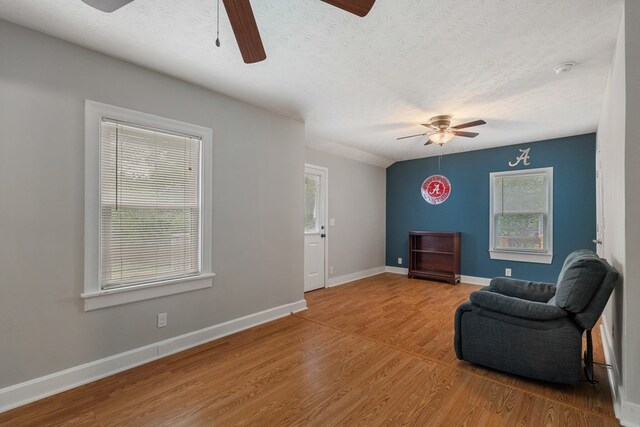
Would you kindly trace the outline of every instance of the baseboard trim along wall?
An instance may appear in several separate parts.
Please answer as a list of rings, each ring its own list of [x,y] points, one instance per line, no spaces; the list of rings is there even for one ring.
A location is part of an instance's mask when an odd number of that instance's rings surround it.
[[[614,352],[612,344],[612,338],[610,335],[610,330],[606,316],[603,315],[600,327],[601,334],[606,363],[612,367],[607,370],[615,414],[622,425],[629,427],[640,427],[640,405],[625,400],[625,394],[620,377],[620,371],[617,365],[617,360],[614,356]]]
[[[382,266],[358,272],[332,278],[327,281],[327,287],[332,287],[337,286],[386,272],[389,273],[408,275],[408,269],[399,267],[387,266]],[[471,284],[486,286],[490,284],[491,278],[486,278],[473,276],[461,275],[461,282]]]
[[[611,366],[611,369],[607,369],[608,377],[615,414],[618,419],[620,419],[620,406],[621,400],[619,374],[616,360],[613,356],[613,348],[606,317],[603,314],[602,319],[602,324],[600,325],[600,329],[605,359],[606,363]]]
[[[461,282],[469,284],[487,286],[489,285],[491,280],[490,278],[486,278],[473,276],[461,275]]]
[[[269,309],[155,343],[84,364],[11,386],[0,389],[0,413],[26,404],[132,368],[155,360],[229,335],[306,309],[307,307],[305,299],[296,302]]]
[[[389,273],[392,273],[406,275],[408,274],[408,269],[406,268],[397,267],[389,266],[385,266],[385,271]]]
[[[477,285],[488,286],[491,280],[490,278],[486,278],[473,276],[461,275],[461,282],[469,284],[473,284]],[[406,275],[408,274],[408,269],[399,267],[390,266],[386,266],[385,269],[386,272],[391,273]]]
[[[337,277],[331,278],[326,282],[326,287],[332,287],[337,286],[351,282],[357,280],[383,273],[386,271],[384,266],[382,266],[373,268]]]
[[[623,400],[621,402],[621,413],[620,422],[623,426],[630,427],[640,427],[640,405],[635,403]]]

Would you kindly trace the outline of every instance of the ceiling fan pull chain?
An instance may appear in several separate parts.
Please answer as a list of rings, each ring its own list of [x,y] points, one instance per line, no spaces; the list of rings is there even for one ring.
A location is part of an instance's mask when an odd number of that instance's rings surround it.
[[[220,0],[217,0],[217,37],[215,43],[216,46],[218,47],[222,46],[221,45],[219,37],[219,25],[220,17],[219,19],[220,13],[219,14],[220,8]]]

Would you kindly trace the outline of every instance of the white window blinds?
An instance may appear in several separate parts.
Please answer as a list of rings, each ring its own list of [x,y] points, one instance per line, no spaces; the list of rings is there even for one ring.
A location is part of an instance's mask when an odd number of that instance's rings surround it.
[[[489,251],[491,259],[551,264],[553,260],[553,167],[524,169],[490,173],[490,230]]]
[[[101,126],[101,163],[100,179],[101,193],[100,232],[101,245],[100,267],[101,289],[108,289],[194,275],[200,272],[201,235],[200,190],[201,138],[194,137],[103,119]]]
[[[548,172],[544,171],[536,173],[524,173],[520,172],[511,175],[504,173],[500,176],[493,178],[493,199],[492,203],[494,219],[494,248],[502,250],[533,251],[547,251],[547,221],[549,210],[548,200],[549,184]]]
[[[542,214],[546,213],[547,207],[547,173],[533,173],[531,174],[522,174],[510,176],[503,176],[495,179],[494,184],[494,203],[498,214]]]

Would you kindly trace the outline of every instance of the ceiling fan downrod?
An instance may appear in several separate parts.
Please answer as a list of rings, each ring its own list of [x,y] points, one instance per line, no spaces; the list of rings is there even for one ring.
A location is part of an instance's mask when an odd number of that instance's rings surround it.
[[[215,41],[215,43],[216,47],[220,47],[221,45],[219,37],[219,33],[220,13],[220,0],[217,0],[217,26],[216,31],[217,37]]]

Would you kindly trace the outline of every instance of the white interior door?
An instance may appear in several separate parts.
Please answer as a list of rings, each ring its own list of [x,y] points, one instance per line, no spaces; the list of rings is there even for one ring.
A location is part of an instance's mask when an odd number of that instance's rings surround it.
[[[305,193],[304,244],[304,270],[305,274],[304,287],[305,292],[325,287],[325,254],[326,236],[325,219],[327,203],[327,170],[323,168],[305,165]]]
[[[603,197],[603,180],[601,162],[601,155],[599,149],[596,153],[596,230],[596,237],[594,241],[596,247],[596,251],[600,257],[604,257],[604,220]]]

